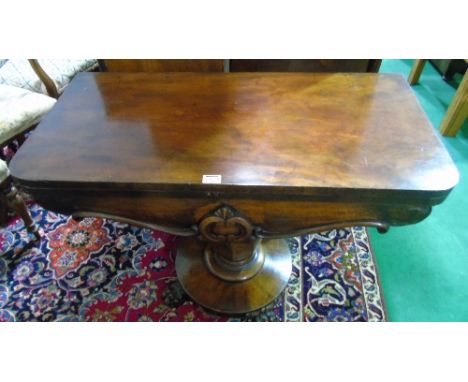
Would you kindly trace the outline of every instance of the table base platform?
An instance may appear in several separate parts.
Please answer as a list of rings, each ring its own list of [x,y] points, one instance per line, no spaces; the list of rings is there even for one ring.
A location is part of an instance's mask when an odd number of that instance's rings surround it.
[[[287,239],[279,239],[259,240],[254,250],[254,261],[243,267],[239,266],[238,270],[232,270],[230,266],[219,261],[210,251],[210,244],[204,243],[194,238],[180,238],[177,248],[176,267],[177,276],[186,293],[199,304],[213,311],[230,314],[241,314],[262,308],[278,297],[286,286],[291,273],[292,261]]]

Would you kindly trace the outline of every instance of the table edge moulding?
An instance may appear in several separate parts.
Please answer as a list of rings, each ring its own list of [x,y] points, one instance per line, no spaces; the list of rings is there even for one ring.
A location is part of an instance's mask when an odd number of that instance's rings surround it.
[[[32,195],[45,208],[78,218],[98,216],[179,235],[175,269],[183,288],[196,301],[211,310],[233,314],[259,309],[277,297],[285,287],[291,272],[291,257],[288,245],[289,237],[353,226],[371,226],[384,233],[389,227],[417,223],[429,215],[433,206],[444,201],[459,179],[456,168],[403,77],[394,75],[361,74],[265,73],[131,73],[85,73],[75,77],[55,106],[11,161],[10,169],[17,184]]]

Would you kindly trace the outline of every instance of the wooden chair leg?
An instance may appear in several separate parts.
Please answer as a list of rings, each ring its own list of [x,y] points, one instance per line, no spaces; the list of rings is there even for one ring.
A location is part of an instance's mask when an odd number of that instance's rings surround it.
[[[9,176],[1,185],[2,190],[6,197],[7,202],[11,208],[15,210],[15,211],[22,219],[28,232],[32,233],[38,241],[40,238],[40,232],[39,227],[33,220],[22,197],[18,192],[16,188],[13,184]]]
[[[425,64],[427,60],[425,59],[416,59],[414,63],[408,79],[409,84],[412,85],[416,84],[419,80],[421,74]]]
[[[445,136],[455,136],[463,124],[468,114],[468,71],[464,76],[458,88],[454,97],[451,102],[447,111],[442,121],[440,126],[441,134]]]

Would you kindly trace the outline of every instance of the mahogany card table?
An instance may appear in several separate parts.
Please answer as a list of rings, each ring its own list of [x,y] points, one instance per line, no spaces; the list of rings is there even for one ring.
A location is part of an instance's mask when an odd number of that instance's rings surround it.
[[[236,73],[164,73],[82,73],[75,77],[57,103],[13,158],[9,168],[17,184],[32,195],[45,208],[77,217],[100,216],[179,235],[175,270],[186,293],[203,306],[218,312],[241,313],[261,308],[279,295],[286,285],[291,271],[291,257],[287,242],[288,237],[355,225],[372,226],[384,231],[393,226],[417,223],[429,215],[433,206],[442,202],[458,181],[458,172],[403,77],[389,74]]]

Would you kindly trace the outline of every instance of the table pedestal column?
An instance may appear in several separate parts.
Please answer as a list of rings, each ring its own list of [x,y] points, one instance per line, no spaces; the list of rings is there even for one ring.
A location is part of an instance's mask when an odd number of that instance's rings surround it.
[[[286,239],[263,239],[255,237],[252,225],[235,210],[227,206],[223,206],[207,216],[199,223],[199,230],[200,236],[196,238],[182,238],[178,241],[176,263],[176,271],[180,282],[187,293],[193,300],[211,310],[224,313],[244,313],[258,309],[273,301],[283,290],[286,286],[290,276],[292,265],[292,258]]]

